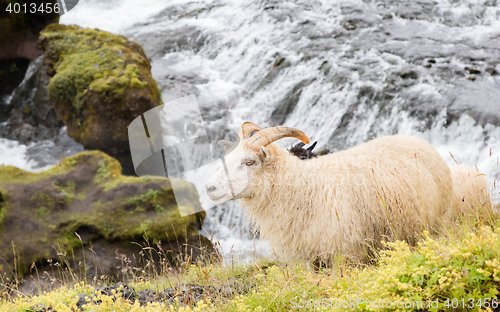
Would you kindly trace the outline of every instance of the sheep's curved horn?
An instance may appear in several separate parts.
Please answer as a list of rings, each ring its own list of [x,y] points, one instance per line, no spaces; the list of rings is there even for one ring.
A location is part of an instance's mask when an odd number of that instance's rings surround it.
[[[266,146],[271,143],[285,137],[293,137],[299,139],[307,145],[310,141],[308,137],[305,133],[300,130],[289,127],[279,126],[265,129],[260,131],[248,140],[247,145],[250,149],[257,150],[262,146]]]
[[[262,128],[255,124],[251,122],[244,122],[239,129],[238,135],[241,141],[242,140],[247,139],[250,134],[254,131],[260,131],[263,129]]]

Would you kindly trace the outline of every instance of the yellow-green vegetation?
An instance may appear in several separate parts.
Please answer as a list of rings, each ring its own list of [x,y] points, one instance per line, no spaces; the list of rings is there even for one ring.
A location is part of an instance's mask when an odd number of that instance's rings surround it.
[[[145,307],[140,305],[138,301],[132,303],[128,300],[121,297],[122,293],[120,288],[111,295],[106,295],[98,292],[94,293],[93,288],[83,283],[78,283],[71,287],[64,286],[54,291],[30,298],[24,297],[20,297],[10,302],[0,302],[0,311],[37,311],[37,306],[52,307],[55,311],[62,312],[70,312],[79,311],[77,305],[78,299],[77,294],[85,294],[92,295],[96,294],[95,301],[88,299],[88,303],[84,304],[81,308],[93,311],[173,311],[193,311],[198,312],[205,311],[210,305],[203,302],[203,300],[197,303],[195,307],[179,308],[179,304],[169,305],[162,303],[151,303]]]
[[[286,262],[276,259],[257,259],[246,264],[222,261],[215,255],[207,253],[208,262],[196,261],[184,248],[193,243],[186,238],[197,235],[197,216],[179,218],[177,209],[173,209],[173,193],[168,180],[153,180],[121,176],[119,162],[100,152],[90,151],[62,160],[60,165],[41,173],[29,173],[7,166],[0,167],[0,212],[4,221],[0,224],[0,237],[6,237],[7,232],[17,239],[0,241],[0,260],[17,259],[1,269],[15,271],[17,277],[47,269],[29,263],[59,257],[60,276],[51,277],[51,281],[59,280],[63,287],[39,286],[42,294],[34,296],[21,296],[17,285],[0,274],[0,311],[41,311],[50,308],[60,311],[76,311],[82,307],[90,311],[291,311],[313,310],[378,311],[487,311],[499,306],[500,266],[500,225],[497,207],[471,207],[471,213],[447,223],[441,233],[430,234],[425,231],[416,247],[400,241],[386,242],[371,264],[354,264],[339,257],[331,267],[312,270],[305,262]],[[103,261],[120,257],[120,271],[129,278],[127,284],[137,292],[155,291],[154,301],[148,303],[136,298],[122,297],[121,288],[110,295],[96,291],[95,286],[113,282],[108,278],[87,279],[72,266],[72,258],[82,263],[83,269],[100,266],[93,259],[93,244],[98,240],[139,246],[137,254],[107,254]],[[166,260],[173,251],[158,241],[168,240],[177,244],[180,262],[175,265]],[[192,197],[182,204],[200,205],[193,186],[186,182],[186,188],[193,188]],[[130,264],[132,258],[140,258],[145,267],[140,268]],[[81,302],[82,295],[89,295],[89,301]],[[40,257],[41,249],[48,253]],[[169,297],[158,296],[169,292]],[[166,224],[176,229],[171,231]]]
[[[108,251],[109,257],[116,258],[115,250],[130,254],[132,249],[140,251],[140,247],[133,245],[133,242],[144,242],[144,236],[149,244],[174,242],[175,246],[188,241],[192,244],[199,240],[198,230],[205,216],[205,211],[181,218],[169,179],[151,180],[134,177],[121,176],[121,167],[117,160],[99,151],[87,151],[62,160],[59,164],[44,172],[36,173],[27,172],[11,166],[0,166],[0,250],[0,278],[24,278],[36,268],[42,266],[47,259],[55,259],[62,254],[73,255],[72,261],[76,263],[83,261],[82,249],[97,244]],[[190,206],[197,211],[201,210],[197,191],[192,184],[184,182],[186,196],[181,204]],[[179,251],[171,250],[168,256],[173,259]],[[198,248],[211,244],[206,238]]]
[[[416,247],[400,241],[385,243],[386,249],[381,252],[375,265],[355,266],[351,264],[339,263],[330,268],[313,271],[301,262],[284,263],[277,260],[256,260],[247,264],[190,264],[160,276],[142,279],[129,284],[137,290],[151,289],[158,292],[171,287],[181,289],[181,285],[195,283],[199,285],[224,286],[231,282],[247,286],[246,290],[240,292],[233,283],[231,295],[207,292],[194,303],[186,306],[173,299],[170,303],[158,302],[140,306],[139,302],[121,298],[114,301],[108,297],[101,297],[102,303],[89,300],[86,308],[92,311],[284,311],[322,310],[373,311],[490,311],[500,304],[498,297],[500,277],[500,222],[492,225],[471,226],[467,223],[450,228],[449,232],[438,238],[431,237],[428,232]],[[0,311],[6,311],[27,309],[39,303],[54,307],[58,311],[73,311],[76,303],[75,295],[82,292],[91,295],[94,289],[85,284],[76,284],[32,298],[20,298],[0,304]]]
[[[67,125],[69,135],[89,149],[99,149],[114,155],[128,149],[127,127],[135,117],[161,103],[160,92],[150,72],[151,65],[141,46],[124,37],[95,29],[87,29],[72,25],[53,24],[45,28],[40,34],[40,47],[45,51],[44,62],[51,80],[48,87],[51,100],[58,116]]]
[[[126,179],[137,180],[137,178],[121,176],[121,166],[116,160],[102,152],[96,151],[86,151],[67,158],[62,159],[60,163],[48,170],[37,173],[26,171],[13,166],[0,165],[0,184],[28,184],[43,180],[53,176],[61,176],[77,169],[78,165],[87,164],[93,166],[99,167],[95,175],[97,180],[101,179],[103,177],[108,179],[100,182],[108,182],[111,177],[113,180],[122,178]],[[75,181],[67,181],[68,184],[76,187]],[[100,166],[106,167],[103,170]],[[105,166],[101,164],[109,164]]]

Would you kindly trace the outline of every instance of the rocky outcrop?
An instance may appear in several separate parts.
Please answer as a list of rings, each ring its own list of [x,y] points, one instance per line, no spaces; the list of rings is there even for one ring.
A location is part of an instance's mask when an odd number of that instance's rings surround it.
[[[8,114],[8,108],[6,99],[21,82],[28,67],[29,63],[43,53],[37,46],[39,32],[49,23],[57,23],[59,19],[59,14],[49,14],[37,12],[36,14],[10,14],[6,9],[8,5],[11,1],[4,0],[0,0],[0,100],[0,122],[6,121]],[[56,3],[56,0],[50,0],[43,3]]]
[[[52,138],[58,134],[60,128],[64,125],[56,115],[51,102],[48,96],[48,86],[50,79],[43,64],[42,55],[31,63],[26,74],[26,77],[13,93],[9,106],[10,114],[10,118],[8,119],[2,136],[10,139],[19,141],[24,144]]]
[[[17,274],[18,278],[25,278],[37,271],[41,275],[50,269],[56,269],[55,263],[67,265],[77,272],[99,278],[103,275],[115,279],[122,278],[124,265],[133,268],[142,267],[147,261],[139,255],[143,248],[151,246],[163,251],[162,259],[174,265],[183,255],[195,259],[213,249],[210,241],[197,233],[205,216],[204,211],[184,217],[179,214],[178,205],[200,210],[199,198],[195,187],[188,182],[178,182],[185,187],[184,194],[190,194],[177,203],[169,180],[151,180],[135,177],[121,176],[121,165],[114,159],[99,151],[88,151],[62,160],[60,164],[47,171],[36,173],[27,172],[12,166],[0,166],[0,273],[7,277]]]
[[[150,72],[151,65],[141,46],[123,37],[94,29],[87,29],[76,26],[55,25],[50,25],[41,32],[40,45],[44,52],[44,64],[51,79],[48,87],[50,99],[57,115],[67,127],[68,134],[87,149],[101,150],[118,159],[124,168],[124,174],[133,174],[128,138],[128,126],[136,117],[161,103],[160,92]]]
[[[7,98],[19,84],[23,79],[29,64],[29,59],[23,58],[14,58],[12,59],[0,59],[0,122],[4,122],[8,118],[8,114],[9,110]]]
[[[0,59],[5,59],[24,58],[32,60],[43,53],[37,48],[37,44],[39,33],[47,24],[54,23],[58,23],[59,19],[59,14],[55,13],[48,14],[47,12],[38,11],[33,14],[25,14],[12,12],[10,15],[8,10],[8,4],[14,2],[6,0],[0,0],[0,45],[3,49],[0,49]],[[50,0],[43,2],[48,5],[57,3],[57,0]],[[24,1],[15,1],[22,5]]]

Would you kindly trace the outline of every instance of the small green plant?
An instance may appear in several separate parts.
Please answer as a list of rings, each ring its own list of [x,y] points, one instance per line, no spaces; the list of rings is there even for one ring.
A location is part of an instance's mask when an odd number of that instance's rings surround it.
[[[99,183],[103,182],[113,176],[113,171],[111,170],[111,166],[112,166],[111,162],[106,159],[102,159],[98,164],[98,168],[96,174],[94,178],[94,182]]]
[[[36,208],[36,213],[40,218],[44,218],[50,215],[51,212],[45,207],[41,207],[37,209]]]
[[[160,205],[155,205],[154,209],[159,213],[164,211],[164,207]]]
[[[17,63],[12,63],[9,68],[9,73],[14,73],[19,71],[19,69],[16,64]]]

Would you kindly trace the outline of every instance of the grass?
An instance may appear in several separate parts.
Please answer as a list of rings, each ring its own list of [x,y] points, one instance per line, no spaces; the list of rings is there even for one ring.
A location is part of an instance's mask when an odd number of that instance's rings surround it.
[[[143,250],[136,256],[142,258],[143,267],[131,267],[129,259],[121,254],[121,264],[119,268],[127,283],[137,293],[151,289],[158,294],[170,294],[170,299],[148,303],[140,302],[135,298],[123,296],[125,289],[121,286],[114,288],[110,294],[95,289],[100,286],[111,285],[117,281],[105,276],[89,276],[86,271],[87,264],[99,265],[95,259],[84,259],[84,263],[75,268],[69,263],[74,263],[74,256],[64,253],[59,246],[55,246],[59,258],[49,260],[49,268],[32,267],[32,274],[46,281],[39,285],[37,294],[21,293],[20,280],[8,280],[0,275],[0,311],[51,311],[78,311],[82,308],[91,311],[299,311],[307,310],[380,311],[488,311],[500,307],[500,217],[485,207],[473,207],[470,214],[446,224],[439,235],[423,232],[418,244],[413,247],[402,241],[384,242],[385,248],[378,253],[370,264],[354,264],[338,256],[334,265],[312,270],[306,262],[283,262],[276,257],[256,259],[248,263],[237,263],[226,261],[218,255],[208,254],[194,262],[189,254],[183,253],[177,256],[176,267],[167,260],[168,250],[163,250],[160,243],[152,243],[145,233],[144,243],[137,243]],[[89,295],[89,300],[83,303],[79,301],[82,294]],[[149,198],[158,195],[150,189],[144,196]],[[84,243],[80,250],[74,250],[72,254],[83,252]],[[156,211],[160,211],[162,207],[157,204]],[[180,247],[185,243],[177,239]]]
[[[84,307],[92,311],[259,311],[320,310],[354,310],[361,311],[396,310],[398,304],[404,311],[460,311],[465,310],[476,311],[485,310],[487,306],[493,307],[500,306],[498,297],[500,282],[500,224],[495,217],[477,213],[449,225],[444,233],[436,238],[425,232],[418,246],[411,246],[402,241],[386,242],[374,265],[355,265],[342,261],[330,268],[310,270],[305,262],[282,262],[277,259],[259,259],[246,264],[227,264],[215,257],[194,264],[187,256],[178,267],[171,267],[165,260],[158,269],[151,261],[164,259],[165,253],[161,249],[145,245],[141,256],[151,260],[145,268],[132,268],[127,266],[127,260],[123,259],[123,271],[129,274],[129,285],[137,291],[149,289],[158,293],[168,289],[181,294],[186,286],[194,284],[207,289],[190,301],[178,301],[182,296],[175,297],[169,302],[157,302],[144,305],[120,296],[121,292],[117,289],[116,295],[97,294],[96,300],[88,301]],[[68,274],[76,276],[69,266],[68,260],[61,254],[58,276],[52,277],[61,287],[41,289],[41,294],[31,296],[17,293],[15,289],[8,291],[4,288],[8,283],[4,281],[3,299],[0,303],[0,311],[36,311],[36,306],[51,307],[57,311],[78,311],[76,294],[94,295],[94,286],[111,283],[98,278],[90,281],[79,277],[67,278]],[[155,252],[160,257],[152,257]]]

